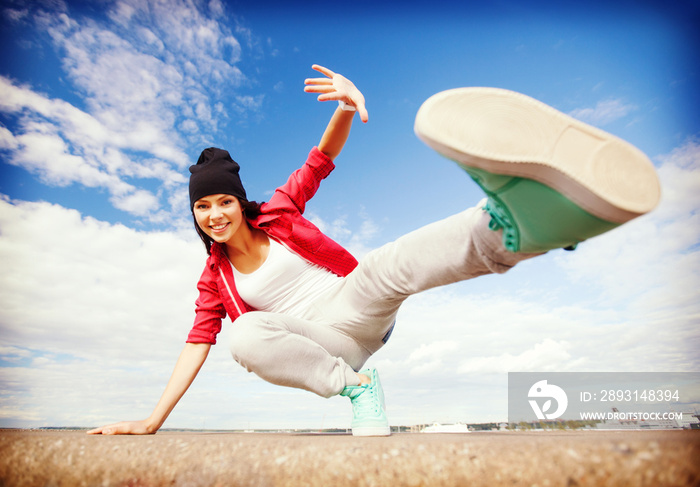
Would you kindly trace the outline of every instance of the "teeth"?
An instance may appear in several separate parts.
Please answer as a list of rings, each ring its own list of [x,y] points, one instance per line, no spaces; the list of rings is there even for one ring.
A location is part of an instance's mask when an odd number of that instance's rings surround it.
[[[227,224],[221,224],[219,225],[212,225],[211,228],[215,230],[219,230],[224,228]]]

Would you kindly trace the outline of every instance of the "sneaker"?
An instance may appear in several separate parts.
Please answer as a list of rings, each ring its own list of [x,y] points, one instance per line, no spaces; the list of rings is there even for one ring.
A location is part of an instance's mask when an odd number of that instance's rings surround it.
[[[391,433],[385,410],[384,395],[376,369],[365,369],[359,373],[365,375],[371,379],[371,383],[359,386],[346,386],[340,394],[349,397],[352,403],[353,409],[353,418],[351,424],[353,436],[389,436]]]
[[[503,229],[503,245],[512,252],[543,252],[556,248],[574,248],[579,242],[608,231],[653,209],[660,199],[660,185],[652,163],[641,151],[623,140],[572,118],[538,101],[521,94],[496,88],[459,88],[438,93],[427,100],[418,111],[414,127],[417,136],[437,152],[457,162],[480,186],[489,197],[485,209],[491,216],[490,229]]]

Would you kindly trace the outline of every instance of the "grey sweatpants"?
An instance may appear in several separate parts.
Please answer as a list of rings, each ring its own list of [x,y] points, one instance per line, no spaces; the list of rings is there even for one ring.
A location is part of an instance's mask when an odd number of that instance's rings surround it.
[[[408,296],[432,288],[491,273],[503,273],[520,261],[536,254],[513,254],[503,248],[501,231],[494,232],[487,227],[491,217],[478,206],[421,228],[375,250],[365,256],[354,271],[318,299],[302,317],[264,312],[251,312],[241,315],[234,323],[231,340],[231,352],[236,361],[268,382],[308,390],[324,397],[329,397],[340,393],[346,385],[359,385],[355,371],[359,370],[369,357],[383,346],[388,332],[392,329],[399,307]]]

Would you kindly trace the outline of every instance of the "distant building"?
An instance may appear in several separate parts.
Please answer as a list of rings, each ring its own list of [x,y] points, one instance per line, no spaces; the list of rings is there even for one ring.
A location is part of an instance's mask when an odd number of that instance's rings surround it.
[[[442,425],[444,424],[434,423],[433,425],[425,427],[420,431],[423,433],[468,433],[469,429],[467,425],[462,423],[450,424]]]
[[[700,415],[694,413],[686,412],[682,412],[683,417],[679,422],[680,426],[684,429],[700,429]]]

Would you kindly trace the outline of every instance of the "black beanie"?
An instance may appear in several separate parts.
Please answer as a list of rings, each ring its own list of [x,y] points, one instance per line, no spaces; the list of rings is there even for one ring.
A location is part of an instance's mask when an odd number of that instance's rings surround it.
[[[216,148],[206,148],[201,154],[196,165],[190,166],[189,170],[191,174],[189,184],[190,206],[192,210],[195,202],[201,198],[215,194],[228,194],[247,201],[246,194],[238,174],[240,167],[230,156],[227,151]]]

